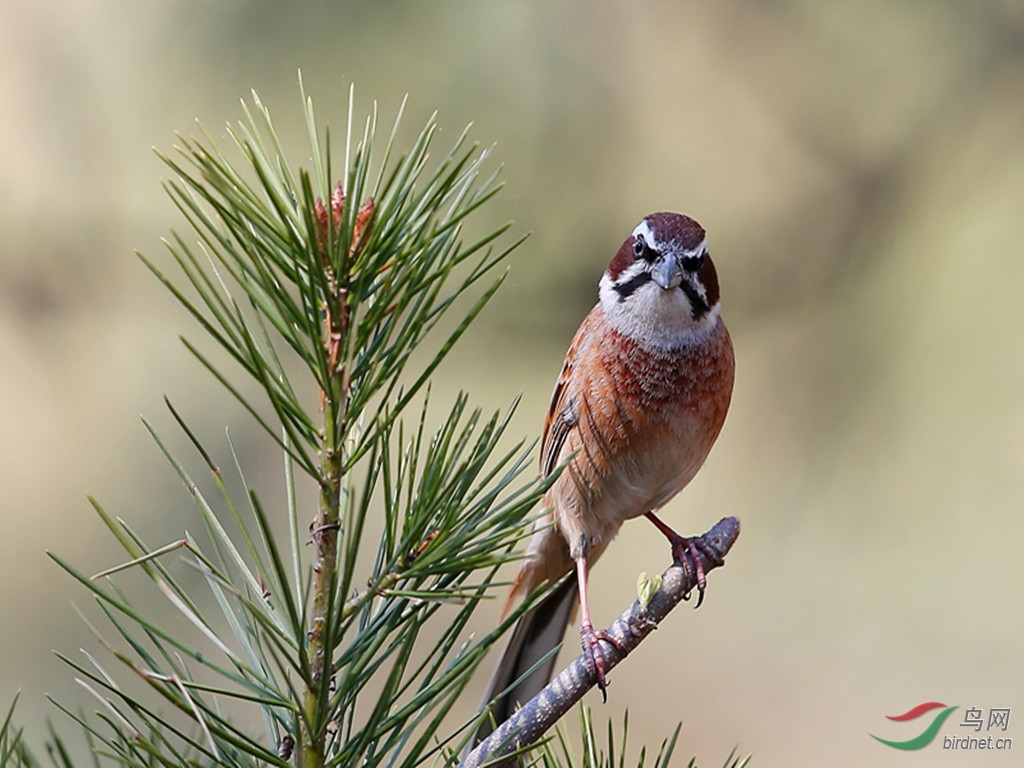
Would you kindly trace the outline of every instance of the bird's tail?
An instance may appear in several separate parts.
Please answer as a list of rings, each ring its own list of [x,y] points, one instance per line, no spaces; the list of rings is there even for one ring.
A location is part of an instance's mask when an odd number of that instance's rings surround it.
[[[555,668],[557,654],[553,652],[561,642],[566,628],[575,612],[578,590],[577,580],[574,572],[542,603],[520,618],[496,667],[483,697],[481,709],[485,708],[494,700],[488,719],[481,724],[469,746],[470,750],[485,739],[493,730],[538,693],[550,682]]]

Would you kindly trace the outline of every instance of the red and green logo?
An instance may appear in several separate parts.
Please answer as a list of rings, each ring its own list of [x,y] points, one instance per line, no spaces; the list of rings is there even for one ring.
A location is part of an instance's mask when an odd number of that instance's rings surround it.
[[[944,722],[957,706],[948,706],[939,702],[925,702],[900,715],[886,717],[891,721],[904,722],[914,720],[929,712],[938,709],[943,710],[936,714],[931,722],[917,737],[904,741],[892,741],[870,734],[874,739],[892,748],[903,750],[919,750],[932,742]]]

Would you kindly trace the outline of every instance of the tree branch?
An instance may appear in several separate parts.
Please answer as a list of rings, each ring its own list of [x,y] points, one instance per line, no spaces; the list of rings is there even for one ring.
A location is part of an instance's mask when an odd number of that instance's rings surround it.
[[[597,684],[596,673],[581,654],[538,694],[506,721],[502,723],[459,764],[459,768],[476,768],[486,762],[523,750],[534,743],[581,699],[585,693]],[[661,587],[645,608],[637,600],[608,628],[607,633],[619,642],[621,649],[608,642],[602,644],[607,670],[611,670],[635,649],[681,601],[685,600],[696,586],[697,576],[691,565],[677,563],[663,573]],[[719,556],[717,562],[698,547],[697,554],[705,574],[724,563],[724,558],[738,538],[740,527],[738,518],[728,517],[720,521],[700,538],[707,549]]]

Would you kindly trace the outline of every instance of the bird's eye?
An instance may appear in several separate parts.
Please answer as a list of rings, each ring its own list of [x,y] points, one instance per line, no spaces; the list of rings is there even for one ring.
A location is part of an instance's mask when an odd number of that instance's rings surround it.
[[[704,250],[700,254],[692,256],[686,256],[681,261],[683,269],[688,272],[695,272],[699,271],[703,263],[705,252]]]
[[[642,258],[646,249],[646,243],[643,237],[639,236],[636,236],[633,245],[633,254],[635,258]]]

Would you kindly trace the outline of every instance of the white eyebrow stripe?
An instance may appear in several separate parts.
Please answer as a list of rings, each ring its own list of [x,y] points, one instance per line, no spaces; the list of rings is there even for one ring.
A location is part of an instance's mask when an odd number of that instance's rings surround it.
[[[690,250],[684,250],[683,253],[684,257],[689,257],[698,256],[707,249],[707,237],[705,237],[694,249]]]
[[[632,232],[634,238],[638,237],[642,237],[649,247],[654,248],[655,246],[654,236],[645,218]]]

